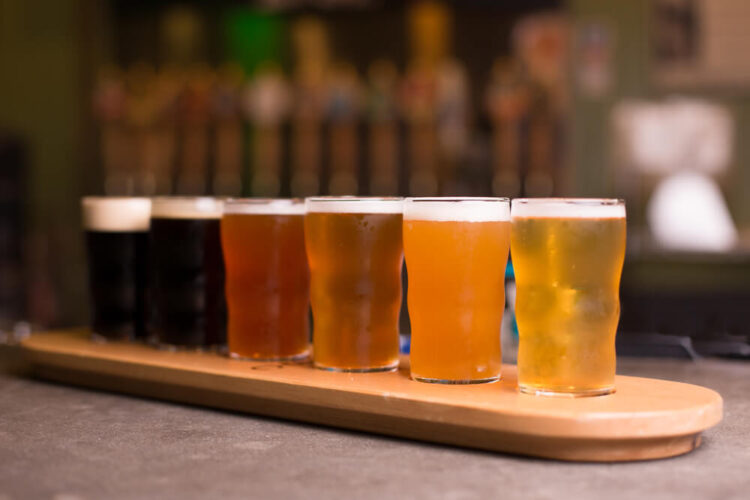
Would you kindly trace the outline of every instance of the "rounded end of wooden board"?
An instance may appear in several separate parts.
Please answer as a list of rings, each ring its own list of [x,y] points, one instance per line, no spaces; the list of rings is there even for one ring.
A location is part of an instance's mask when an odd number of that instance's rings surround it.
[[[674,437],[646,439],[608,440],[561,440],[557,442],[539,443],[539,449],[525,449],[523,453],[551,459],[581,462],[608,462],[641,461],[668,458],[688,453],[700,446],[702,438],[700,433]]]

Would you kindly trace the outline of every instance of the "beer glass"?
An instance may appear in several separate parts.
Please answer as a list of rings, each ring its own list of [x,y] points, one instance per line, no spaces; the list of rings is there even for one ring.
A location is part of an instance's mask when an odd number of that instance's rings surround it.
[[[151,202],[149,198],[123,197],[84,197],[81,202],[86,242],[92,312],[92,327],[94,340],[122,340],[145,339],[147,326],[146,295],[148,260],[148,233],[150,220]]]
[[[228,350],[231,357],[261,360],[284,360],[306,358],[309,353],[309,274],[304,241],[304,204],[303,200],[273,199],[236,199],[225,202],[221,228],[222,245],[226,270],[226,296],[228,311]]]
[[[615,389],[615,337],[619,316],[619,287],[626,242],[626,216],[624,203],[619,199],[515,199],[512,204],[511,253],[515,271],[517,290],[515,311],[519,330],[518,379],[520,392],[533,394],[576,396],[591,396],[612,393]]]
[[[216,198],[204,197],[159,197],[153,199],[150,234],[150,245],[152,256],[152,289],[154,308],[153,328],[157,343],[164,348],[189,348],[202,349],[224,345],[226,340],[226,310],[224,292],[224,267],[220,237],[220,219],[222,215],[222,201]]]
[[[407,198],[404,205],[403,236],[409,283],[407,299],[412,328],[410,361],[412,379],[424,382],[454,384],[484,383],[499,380],[501,373],[501,325],[505,303],[504,280],[510,241],[510,211],[508,198]]]
[[[321,197],[306,199],[305,239],[311,278],[310,294],[313,316],[313,360],[316,367],[329,370],[362,372],[395,370],[399,362],[399,338],[398,323],[401,300],[401,271],[403,260],[402,235],[402,198]]]

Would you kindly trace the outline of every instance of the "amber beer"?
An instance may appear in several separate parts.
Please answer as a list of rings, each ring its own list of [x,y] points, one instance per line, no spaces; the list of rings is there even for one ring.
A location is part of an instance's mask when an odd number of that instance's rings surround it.
[[[519,331],[518,378],[520,390],[525,393],[554,395],[587,396],[611,393],[615,388],[615,337],[619,316],[619,287],[626,242],[626,216],[624,203],[619,200],[597,199],[516,199],[512,205],[511,252],[516,275],[517,293],[515,310]]]
[[[324,197],[306,199],[305,236],[307,253],[311,276],[311,303],[313,315],[313,361],[317,368],[341,371],[384,371],[396,369],[399,361],[399,336],[398,323],[401,300],[401,270],[403,259],[402,236],[402,198],[387,198]]]
[[[498,381],[501,374],[501,325],[505,303],[504,278],[509,249],[510,233],[509,203],[507,198],[410,198],[405,201],[403,233],[407,268],[409,275],[408,304],[412,327],[411,346],[411,375],[413,379],[425,382],[462,384]]]
[[[85,232],[92,312],[92,328],[94,340],[145,340],[147,332],[147,315],[148,233],[150,222],[151,200],[147,198],[129,197],[84,197],[82,201],[83,223]]]
[[[270,199],[238,199],[225,202],[221,228],[222,244],[226,274],[226,296],[228,311],[228,350],[231,357],[261,360],[287,360],[307,357],[309,353],[309,274],[304,241],[304,202],[300,200]]]

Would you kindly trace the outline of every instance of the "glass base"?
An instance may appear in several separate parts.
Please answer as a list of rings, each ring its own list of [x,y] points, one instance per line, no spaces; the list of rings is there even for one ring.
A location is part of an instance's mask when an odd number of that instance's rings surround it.
[[[559,390],[523,385],[519,384],[519,391],[524,394],[542,396],[564,398],[575,398],[601,396],[615,393],[615,386],[579,391],[572,391]]]
[[[300,362],[308,360],[310,356],[310,351],[306,351],[300,354],[290,356],[270,357],[260,357],[244,356],[229,351],[228,356],[233,359],[246,361],[267,362]]]
[[[384,372],[396,371],[399,366],[399,362],[397,361],[388,365],[379,367],[352,368],[348,368],[334,367],[322,365],[317,363],[313,363],[314,367],[322,370],[336,372],[361,373]]]
[[[452,380],[431,378],[411,375],[412,380],[420,382],[437,384],[452,385],[465,385],[480,384],[493,383],[498,381],[502,378],[500,375],[492,377],[479,379],[459,380]]]
[[[160,350],[172,352],[195,352],[210,353],[217,352],[218,348],[215,346],[185,345],[169,344],[158,342],[155,345],[156,348]]]
[[[126,335],[124,336],[110,336],[99,334],[95,332],[91,332],[91,340],[96,343],[100,343],[102,344],[106,343],[119,342],[128,342],[133,340],[132,338]]]

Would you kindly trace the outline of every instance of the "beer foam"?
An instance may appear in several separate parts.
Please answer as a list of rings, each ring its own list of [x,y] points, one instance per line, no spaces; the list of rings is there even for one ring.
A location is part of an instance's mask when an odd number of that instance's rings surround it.
[[[153,199],[151,214],[151,218],[188,219],[216,219],[221,218],[223,211],[223,200],[218,198],[208,197],[162,197]]]
[[[539,218],[589,218],[593,219],[604,218],[626,218],[625,204],[613,199],[560,198],[540,199],[523,199],[513,200],[511,211],[512,218],[534,217]]]
[[[147,231],[150,226],[151,202],[150,198],[134,197],[83,197],[82,204],[83,225],[85,230],[115,232],[138,231]]]
[[[250,198],[242,199],[228,200],[224,205],[224,214],[246,214],[269,215],[304,215],[305,211],[305,203],[299,200],[285,199],[254,199]]]
[[[404,220],[478,222],[510,221],[510,210],[508,200],[503,198],[407,198],[404,205]]]
[[[362,198],[352,197],[322,197],[318,198],[306,198],[305,204],[307,213],[347,213],[370,214],[401,214],[403,209],[403,199],[399,198],[372,198],[366,197]]]

